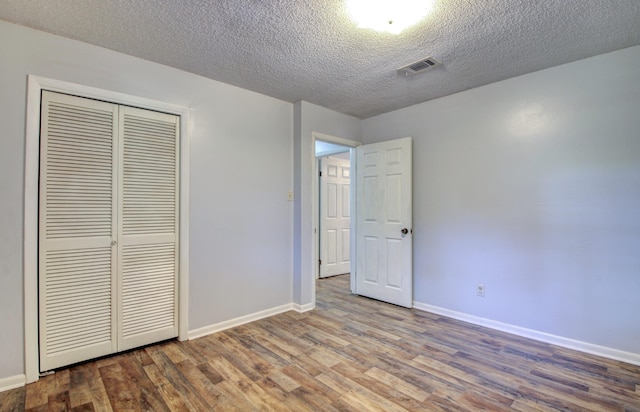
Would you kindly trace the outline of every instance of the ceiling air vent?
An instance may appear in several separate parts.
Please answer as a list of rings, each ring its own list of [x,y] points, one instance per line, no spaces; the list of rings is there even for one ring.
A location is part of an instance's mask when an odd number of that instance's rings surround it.
[[[398,72],[402,72],[406,75],[411,74],[417,74],[431,69],[441,64],[431,57],[427,57],[402,67],[398,68]]]

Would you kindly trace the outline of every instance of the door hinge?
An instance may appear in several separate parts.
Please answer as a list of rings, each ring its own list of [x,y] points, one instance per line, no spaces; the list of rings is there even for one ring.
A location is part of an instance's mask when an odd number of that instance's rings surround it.
[[[319,259],[319,265],[321,265],[321,259]]]
[[[319,171],[318,174],[320,178],[322,175],[322,171]]]

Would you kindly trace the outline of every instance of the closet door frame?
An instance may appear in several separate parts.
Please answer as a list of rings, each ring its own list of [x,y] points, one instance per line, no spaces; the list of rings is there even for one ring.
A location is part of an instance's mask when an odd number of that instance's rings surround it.
[[[24,214],[24,253],[23,260],[24,282],[24,333],[25,355],[25,383],[36,382],[39,378],[38,265],[39,176],[40,124],[41,96],[43,90],[58,92],[176,115],[180,117],[179,169],[179,202],[180,206],[179,227],[178,320],[178,340],[188,340],[188,303],[189,197],[189,108],[173,104],[101,89],[33,75],[28,75],[28,84],[25,161]]]

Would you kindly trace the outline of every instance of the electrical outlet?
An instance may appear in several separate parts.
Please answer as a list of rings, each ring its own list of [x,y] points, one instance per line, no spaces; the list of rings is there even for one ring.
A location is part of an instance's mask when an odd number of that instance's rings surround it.
[[[483,284],[477,284],[476,287],[476,292],[477,296],[482,297],[486,296],[485,295],[485,285]]]

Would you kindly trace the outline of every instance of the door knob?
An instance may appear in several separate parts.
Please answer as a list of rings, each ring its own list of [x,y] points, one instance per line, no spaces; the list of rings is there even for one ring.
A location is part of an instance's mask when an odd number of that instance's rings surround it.
[[[407,232],[409,232],[407,228],[403,228],[401,231],[402,235],[405,235],[409,233]]]

